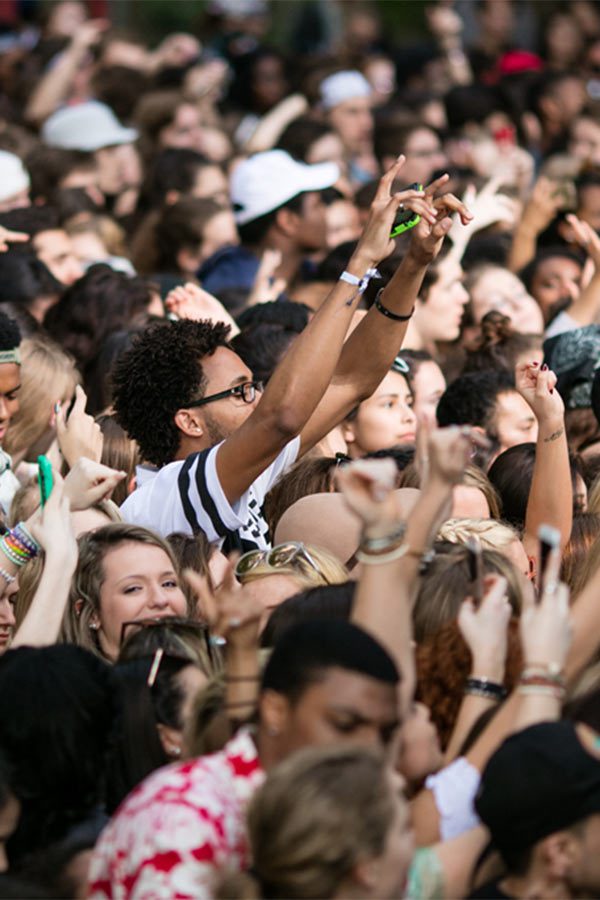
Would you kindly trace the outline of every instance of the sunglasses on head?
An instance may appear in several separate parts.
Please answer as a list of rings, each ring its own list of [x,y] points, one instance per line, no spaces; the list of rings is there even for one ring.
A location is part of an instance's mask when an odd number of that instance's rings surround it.
[[[302,542],[295,542],[291,541],[274,546],[271,550],[255,550],[249,551],[239,558],[235,570],[235,574],[238,579],[242,578],[260,565],[266,565],[274,570],[292,566],[299,560],[307,564],[328,584],[330,583],[318,564]]]

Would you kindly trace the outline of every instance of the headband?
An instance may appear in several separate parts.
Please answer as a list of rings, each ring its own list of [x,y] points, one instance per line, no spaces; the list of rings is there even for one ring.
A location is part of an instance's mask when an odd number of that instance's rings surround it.
[[[11,350],[4,350],[0,351],[0,364],[11,363],[16,363],[17,365],[21,365],[21,359],[19,346]]]

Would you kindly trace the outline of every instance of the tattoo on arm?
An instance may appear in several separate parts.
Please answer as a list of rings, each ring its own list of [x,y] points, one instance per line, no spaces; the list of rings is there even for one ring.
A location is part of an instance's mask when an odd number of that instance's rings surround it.
[[[552,442],[558,439],[562,436],[564,432],[564,428],[561,428],[542,440],[546,443]]]

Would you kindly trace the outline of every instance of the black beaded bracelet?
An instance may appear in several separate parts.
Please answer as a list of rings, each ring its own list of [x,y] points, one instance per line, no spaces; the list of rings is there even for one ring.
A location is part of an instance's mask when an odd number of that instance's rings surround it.
[[[380,298],[384,289],[382,288],[377,294],[374,303],[374,305],[378,312],[395,321],[404,322],[412,318],[415,311],[414,305],[409,315],[401,315],[394,313],[384,306]]]
[[[465,686],[464,693],[480,696],[493,700],[499,701],[505,699],[507,692],[506,688],[501,684],[493,682],[487,679],[468,678]]]

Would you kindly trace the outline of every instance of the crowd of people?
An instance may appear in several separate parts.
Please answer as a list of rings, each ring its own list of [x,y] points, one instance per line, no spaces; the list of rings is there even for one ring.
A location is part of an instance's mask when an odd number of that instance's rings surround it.
[[[32,4],[0,31],[0,898],[416,898],[593,898],[600,891],[600,2],[534,3],[527,0],[441,0],[425,7],[423,40],[388,34],[374,2],[294,3],[275,46],[268,0],[207,0],[194,33],[169,33],[156,45],[101,18],[80,0]]]

